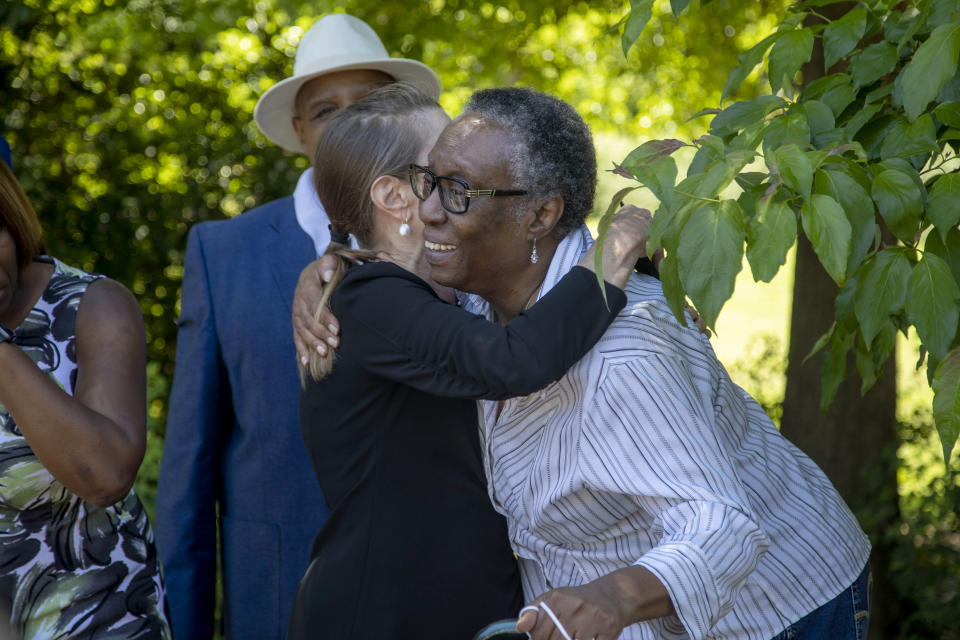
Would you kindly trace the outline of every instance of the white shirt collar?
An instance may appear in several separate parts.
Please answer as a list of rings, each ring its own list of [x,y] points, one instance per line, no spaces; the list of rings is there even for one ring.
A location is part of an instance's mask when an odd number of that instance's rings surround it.
[[[301,227],[313,241],[317,255],[323,254],[330,241],[329,220],[327,215],[314,187],[313,180],[313,167],[302,172],[293,195],[296,218]]]

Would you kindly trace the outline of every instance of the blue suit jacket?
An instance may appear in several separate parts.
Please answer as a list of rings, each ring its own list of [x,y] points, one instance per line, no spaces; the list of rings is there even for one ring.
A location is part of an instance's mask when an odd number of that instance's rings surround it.
[[[292,300],[299,273],[316,255],[312,242],[296,221],[292,196],[263,205],[235,219],[198,224],[189,234],[185,261],[176,366],[159,481],[156,523],[158,548],[163,562],[175,637],[180,640],[212,637],[213,627],[218,515],[224,580],[224,612],[228,637],[251,639],[283,639],[297,586],[308,563],[311,542],[328,514],[301,438],[298,418],[299,382],[290,319]]]

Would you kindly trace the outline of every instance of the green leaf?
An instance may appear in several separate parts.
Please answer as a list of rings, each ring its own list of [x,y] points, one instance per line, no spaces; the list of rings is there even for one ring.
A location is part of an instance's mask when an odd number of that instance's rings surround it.
[[[960,221],[960,173],[951,173],[939,177],[930,190],[927,205],[927,217],[939,231],[941,237],[945,242],[950,229],[955,229]]]
[[[797,230],[796,215],[791,208],[782,202],[770,202],[770,198],[761,198],[758,203],[758,214],[750,220],[748,227],[748,241],[746,254],[755,281],[770,282],[785,262],[787,253],[796,240]]]
[[[855,331],[858,324],[854,309],[854,302],[858,281],[856,272],[840,289],[835,300],[834,307],[834,313],[835,321],[847,331]]]
[[[844,127],[844,139],[847,141],[852,141],[862,127],[870,121],[876,113],[880,111],[882,105],[873,104],[866,105],[850,118]]]
[[[908,282],[910,294],[906,302],[906,310],[909,321],[914,325],[923,344],[929,353],[941,358],[945,356],[956,333],[960,319],[960,307],[956,304],[960,296],[960,290],[948,265],[944,260],[931,253],[926,253],[920,261],[914,266]]]
[[[883,366],[892,353],[896,343],[897,330],[893,322],[887,320],[872,342],[867,345],[858,340],[855,358],[858,372],[862,380],[860,394],[865,394],[875,383],[882,372]]]
[[[857,6],[838,19],[831,22],[827,25],[823,33],[825,64],[825,70],[829,69],[838,61],[852,51],[863,36],[865,31],[867,14],[865,9]]]
[[[871,84],[893,71],[899,59],[897,48],[892,44],[885,41],[868,46],[850,60],[850,67],[855,87],[863,87]]]
[[[738,56],[739,64],[729,75],[721,95],[721,101],[723,100],[734,91],[738,89],[743,82],[760,62],[768,49],[783,36],[788,32],[778,31],[764,39],[745,52]]]
[[[725,137],[765,117],[772,111],[786,104],[783,99],[772,95],[765,95],[749,100],[736,102],[724,110],[711,121],[710,132],[716,136]]]
[[[850,251],[852,230],[843,208],[832,197],[822,194],[815,194],[801,207],[801,218],[804,230],[825,269],[834,281],[842,285],[846,278],[846,269]]]
[[[688,6],[690,0],[670,0],[671,8],[674,16],[679,16],[682,11]]]
[[[803,147],[809,144],[811,132],[809,123],[804,109],[800,108],[795,108],[786,113],[773,117],[763,136],[763,149],[765,154],[788,143],[793,143]]]
[[[960,128],[960,102],[949,102],[938,105],[933,112],[934,116],[941,122],[951,127]]]
[[[625,25],[621,40],[622,49],[625,57],[648,23],[652,15],[652,8],[654,0],[631,0],[631,6],[630,15]]]
[[[933,407],[934,418],[943,449],[945,465],[949,463],[951,453],[960,435],[960,348],[956,348],[941,361],[934,372],[932,386],[934,392]]]
[[[834,333],[837,327],[837,323],[833,322],[827,331],[819,338],[810,351],[804,358],[801,365],[805,365],[808,360],[825,347]]]
[[[630,172],[634,166],[646,163],[658,158],[665,156],[669,156],[677,150],[687,145],[683,141],[676,139],[658,139],[645,142],[630,152],[621,164]]]
[[[925,253],[932,253],[943,259],[948,265],[956,281],[960,284],[960,229],[954,228],[947,233],[946,238],[942,238],[937,234],[931,233],[927,235],[924,247]]]
[[[745,172],[738,174],[735,178],[736,182],[742,189],[747,190],[753,189],[758,187],[770,176],[766,173],[760,172]]]
[[[909,261],[901,249],[888,248],[880,251],[863,267],[854,296],[854,310],[866,343],[870,343],[888,320],[891,315],[899,313],[904,307],[906,299],[907,285],[911,270]]]
[[[806,153],[798,146],[794,144],[788,144],[774,150],[772,156],[767,156],[768,165],[773,173],[778,176],[784,184],[803,196],[806,201],[810,195],[813,176],[813,171]]]
[[[668,253],[658,265],[658,269],[665,297],[669,306],[675,317],[682,326],[687,326],[685,310],[685,293],[678,274],[677,259],[673,254]]]
[[[933,31],[929,37],[917,50],[912,59],[902,71],[903,104],[908,116],[912,119],[919,117],[929,102],[937,97],[942,85],[956,74],[960,52],[960,21],[939,26]]]
[[[653,193],[656,198],[666,206],[670,206],[672,199],[677,173],[677,168],[674,159],[670,157],[661,157],[647,163],[634,166],[630,171],[639,181]]]
[[[912,176],[899,169],[886,169],[874,178],[871,195],[890,230],[901,240],[910,245],[915,244],[918,227],[923,206],[923,196]]]
[[[856,93],[852,86],[850,75],[837,73],[825,76],[811,82],[803,88],[802,99],[804,104],[817,99],[827,105],[836,117],[856,98]]]
[[[629,193],[638,188],[636,187],[625,187],[614,194],[606,211],[599,221],[596,242],[595,267],[595,271],[598,282],[602,292],[605,305],[607,304],[603,270],[603,248],[606,238],[608,230],[615,212],[621,208],[621,203],[624,197]]]
[[[821,411],[826,415],[840,385],[846,377],[847,365],[847,354],[853,343],[853,334],[848,333],[842,334],[838,331],[834,334],[830,348],[825,355],[821,375]]]
[[[775,94],[784,87],[790,88],[793,78],[803,64],[810,60],[813,48],[814,36],[811,28],[803,28],[784,32],[774,45],[770,53],[768,62],[770,87]]]
[[[806,102],[802,103],[803,110],[806,114],[811,133],[811,138],[816,146],[823,146],[818,143],[824,136],[835,128],[835,118],[831,109],[824,103],[817,100],[811,100]]]
[[[851,247],[846,269],[846,276],[850,277],[859,265],[869,250],[875,238],[876,226],[873,202],[866,190],[852,177],[842,171],[822,170],[815,173],[814,188],[816,192],[830,196],[840,204],[851,226]]]
[[[718,205],[710,203],[697,210],[688,220],[680,237],[678,252],[678,273],[686,291],[708,325],[714,327],[721,308],[733,293],[736,277],[742,266],[744,240],[746,235],[741,210],[735,200],[724,200]]]
[[[926,112],[911,123],[901,117],[885,136],[880,152],[883,159],[898,157],[908,157],[919,154],[932,153],[938,151],[939,147],[937,140],[935,126],[931,115]]]

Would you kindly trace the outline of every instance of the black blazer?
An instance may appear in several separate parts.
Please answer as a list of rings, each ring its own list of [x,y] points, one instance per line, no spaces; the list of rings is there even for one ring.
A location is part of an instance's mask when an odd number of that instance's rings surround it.
[[[595,274],[577,267],[537,304],[503,327],[442,301],[423,280],[391,263],[372,263],[351,269],[332,297],[332,309],[341,322],[342,336],[333,372],[320,382],[311,382],[302,393],[300,411],[303,437],[332,514],[314,542],[313,558],[298,592],[288,638],[295,639],[321,637],[371,640],[431,637],[468,638],[490,621],[516,615],[523,602],[517,567],[509,546],[505,521],[491,508],[482,463],[475,397],[497,399],[531,393],[553,382],[594,345],[626,301],[621,290],[607,286],[609,308],[604,304]]]

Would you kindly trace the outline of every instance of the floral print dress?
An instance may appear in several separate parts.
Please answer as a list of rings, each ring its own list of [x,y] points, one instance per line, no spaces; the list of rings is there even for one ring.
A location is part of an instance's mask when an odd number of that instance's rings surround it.
[[[132,489],[124,499],[105,509],[85,502],[58,482],[36,457],[7,410],[0,403],[0,638],[31,640],[71,638],[108,639],[171,638],[165,615],[165,598],[153,534],[145,510]],[[81,297],[90,283],[98,277],[43,256],[39,260],[53,264],[56,270],[43,294],[15,334],[14,342],[67,393],[73,395],[77,374],[74,324]]]

